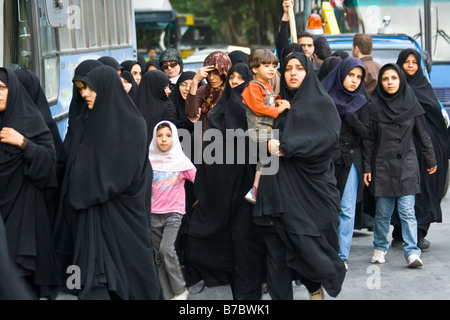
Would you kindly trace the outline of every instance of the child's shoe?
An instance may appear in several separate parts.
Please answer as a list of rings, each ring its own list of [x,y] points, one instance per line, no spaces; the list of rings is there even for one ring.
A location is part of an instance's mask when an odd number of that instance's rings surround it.
[[[254,186],[247,194],[245,197],[246,200],[253,204],[256,204],[256,194],[257,188]]]

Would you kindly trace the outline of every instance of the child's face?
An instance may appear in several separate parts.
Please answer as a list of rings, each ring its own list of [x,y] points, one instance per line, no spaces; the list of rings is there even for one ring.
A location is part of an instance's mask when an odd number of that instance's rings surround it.
[[[267,82],[275,77],[277,72],[276,68],[277,66],[273,64],[262,64],[257,68],[253,68],[253,74],[254,72],[256,78]]]
[[[172,146],[173,142],[173,138],[171,129],[169,128],[165,127],[158,130],[157,129],[156,142],[157,146],[162,152],[166,152],[170,150]]]

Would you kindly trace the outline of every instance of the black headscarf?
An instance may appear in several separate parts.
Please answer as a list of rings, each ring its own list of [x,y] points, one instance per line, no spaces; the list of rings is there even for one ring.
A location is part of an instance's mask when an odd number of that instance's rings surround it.
[[[138,65],[142,67],[140,63],[136,61],[132,60],[125,60],[127,61],[123,61],[120,65],[124,68],[122,69],[125,70],[131,73],[132,68],[137,64]]]
[[[328,42],[325,37],[321,36],[318,36],[314,41],[314,45],[315,49],[314,52],[319,58],[319,59],[323,60],[332,55],[331,50],[329,46]]]
[[[38,108],[42,115],[52,135],[57,155],[58,162],[64,161],[65,157],[65,151],[59,131],[55,121],[52,116],[50,111],[50,107],[44,92],[41,86],[39,78],[31,70],[20,69],[15,72],[18,78]]]
[[[192,71],[187,71],[182,73],[178,79],[176,84],[169,97],[171,100],[175,108],[177,115],[178,120],[182,121],[186,120],[185,104],[185,100],[182,96],[180,92],[180,84],[187,80],[192,80],[194,77],[196,73]]]
[[[283,64],[283,61],[291,54],[295,52],[302,53],[304,53],[303,47],[299,44],[290,42],[292,43],[288,43],[283,49],[281,53],[280,62],[280,69]],[[280,71],[281,73],[281,70],[279,70]]]
[[[108,56],[103,56],[98,59],[98,61],[105,65],[107,65],[113,67],[116,71],[123,70],[124,70],[124,67],[121,65],[119,63],[115,58]]]
[[[418,64],[418,69],[412,78],[407,77],[407,81],[413,90],[415,95],[425,112],[426,118],[428,118],[431,125],[433,125],[443,140],[442,143],[445,147],[446,153],[450,158],[450,140],[449,142],[447,127],[444,119],[442,115],[441,106],[430,83],[423,73],[423,70],[421,64],[421,56],[415,49],[405,49],[400,52],[397,62],[397,64],[401,69],[404,63],[410,54],[414,55]]]
[[[408,84],[404,73],[397,64],[390,63],[383,66],[379,71],[378,82],[377,86],[371,97],[373,104],[378,112],[370,113],[373,115],[377,114],[378,121],[384,123],[400,123],[406,120],[415,118],[420,115],[424,114],[424,110],[417,99],[412,88]],[[394,94],[389,94],[383,89],[382,82],[382,76],[386,70],[394,70],[399,75],[400,83],[398,91]]]
[[[244,52],[239,50],[236,50],[231,52],[227,55],[229,56],[232,63],[232,65],[234,65],[239,63],[243,63],[248,64],[249,55],[248,54]]]
[[[56,173],[56,155],[52,135],[36,105],[27,93],[14,72],[8,69],[0,68],[0,73],[7,74],[8,93],[6,110],[0,113],[0,131],[4,128],[13,128],[30,141],[24,152],[19,147],[4,143],[0,143],[0,217],[4,220],[8,241],[8,245],[12,259],[20,268],[21,277],[27,275],[33,284],[40,288],[39,296],[44,297],[52,295],[49,286],[59,286],[56,262],[51,239],[51,223],[49,219],[48,203],[44,193],[48,188],[56,188],[58,185]]]
[[[147,123],[149,143],[150,143],[153,135],[153,130],[156,124],[163,120],[170,120],[168,114],[170,108],[173,109],[173,105],[164,91],[165,87],[171,83],[168,77],[163,71],[157,70],[153,70],[146,73],[143,77],[136,96],[136,104],[139,110],[142,114]]]
[[[343,117],[348,115],[357,111],[366,104],[368,100],[364,93],[364,83],[365,71],[363,63],[359,58],[349,57],[345,59],[322,80],[322,84],[334,101],[339,114]],[[360,85],[355,91],[351,92],[344,88],[343,83],[346,77],[351,70],[357,67],[361,67],[363,74]]]
[[[128,93],[132,99],[134,102],[137,94],[138,86],[135,81],[133,76],[132,75],[128,70],[123,70],[120,76],[122,78],[132,85],[132,86],[129,92]]]
[[[161,70],[161,68],[159,64],[159,59],[152,59],[148,61],[145,66],[145,70],[143,70],[143,74],[145,74],[145,73],[150,70],[148,70],[150,66],[152,66],[156,67],[157,70]]]
[[[66,135],[64,139],[64,145],[67,151],[70,147],[72,141],[73,133],[76,129],[75,128],[75,120],[80,114],[83,109],[83,106],[85,103],[84,99],[82,98],[77,87],[73,83],[73,88],[72,97],[69,109],[69,113],[68,126]],[[71,82],[80,81],[86,76],[88,72],[95,68],[103,65],[100,61],[96,60],[85,60],[78,65],[75,70],[74,76]]]
[[[331,56],[327,58],[326,58],[321,65],[320,69],[319,70],[318,78],[321,82],[342,60],[340,57],[336,56]]]

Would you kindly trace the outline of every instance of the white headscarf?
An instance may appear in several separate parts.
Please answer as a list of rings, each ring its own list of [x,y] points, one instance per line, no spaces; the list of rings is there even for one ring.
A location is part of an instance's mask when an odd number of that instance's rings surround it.
[[[153,170],[157,171],[172,172],[180,172],[192,169],[196,168],[195,167],[189,158],[184,153],[179,140],[178,131],[175,125],[169,121],[161,121],[154,127],[153,132],[153,138],[150,144],[149,149],[149,159]],[[157,131],[158,126],[163,123],[169,124],[172,132],[173,139],[173,143],[171,149],[163,153],[158,147],[156,143]]]

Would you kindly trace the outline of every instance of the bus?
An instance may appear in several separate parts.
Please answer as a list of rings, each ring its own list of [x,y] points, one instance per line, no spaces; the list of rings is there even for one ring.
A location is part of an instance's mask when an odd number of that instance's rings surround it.
[[[405,35],[415,39],[421,48],[424,58],[430,62],[429,74],[431,84],[437,97],[450,113],[450,79],[448,75],[450,71],[450,20],[446,18],[450,10],[450,0],[353,0],[349,1],[337,0],[331,0],[340,33],[355,33]],[[313,12],[311,5],[306,6],[310,1],[301,1],[305,8],[297,10],[302,21],[306,21],[306,17]]]
[[[174,10],[169,0],[135,0],[135,13],[137,46],[138,50],[147,60],[148,56],[147,51],[151,48],[155,49],[160,53],[168,48],[175,48],[179,50],[183,59],[196,50],[204,49],[212,44],[212,31],[209,19],[196,17],[192,14],[179,13]]]
[[[69,106],[71,101],[73,88],[72,80],[75,69],[79,63],[87,59],[97,59],[103,56],[110,56],[115,58],[119,63],[125,60],[137,60],[137,51],[134,18],[133,0],[0,0],[0,15],[2,19],[0,26],[0,65],[12,69],[28,69],[33,71],[39,78],[51,108],[51,112],[57,124],[62,138],[64,138],[67,131]]]

